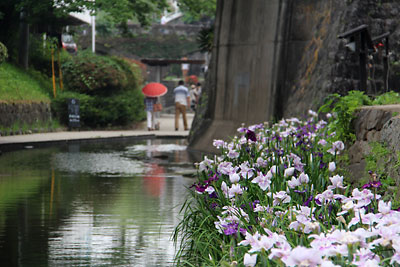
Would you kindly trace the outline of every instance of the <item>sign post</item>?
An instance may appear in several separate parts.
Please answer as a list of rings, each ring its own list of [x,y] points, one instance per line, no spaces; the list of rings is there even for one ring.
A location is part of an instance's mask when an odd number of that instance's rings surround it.
[[[69,128],[75,128],[80,127],[80,122],[79,105],[79,101],[80,100],[76,99],[71,98],[73,99],[68,99],[68,114]]]

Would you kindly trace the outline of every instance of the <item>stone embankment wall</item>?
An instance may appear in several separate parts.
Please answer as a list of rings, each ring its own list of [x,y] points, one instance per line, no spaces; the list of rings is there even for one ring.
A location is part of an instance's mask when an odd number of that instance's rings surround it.
[[[208,78],[203,88],[204,98],[194,120],[189,140],[189,147],[195,150],[206,151],[213,151],[211,144],[213,139],[235,135],[237,127],[243,123],[247,125],[269,121],[283,117],[302,116],[310,109],[317,110],[326,96],[332,93],[346,94],[350,90],[358,89],[359,71],[358,56],[346,47],[347,40],[339,39],[338,35],[366,23],[372,38],[390,32],[390,62],[400,61],[400,27],[398,16],[400,9],[398,0],[269,0],[235,1],[218,1],[215,25],[215,36]],[[374,54],[377,58],[368,63],[368,87],[361,89],[368,94],[375,94],[388,82],[387,77],[383,77],[382,64],[378,56]],[[390,76],[400,76],[393,70],[394,64],[390,68]],[[391,90],[400,90],[392,85]]]
[[[389,42],[390,55],[389,60],[389,77],[384,76],[381,51],[369,52],[367,66],[367,88],[360,88],[370,95],[375,95],[384,90],[385,84],[389,85],[389,90],[398,91],[398,75],[395,62],[400,59],[400,27],[398,16],[400,9],[398,0],[387,0],[383,1],[377,0],[327,0],[317,4],[309,0],[297,1],[309,4],[303,13],[305,18],[310,17],[316,22],[307,29],[313,35],[307,47],[302,52],[301,62],[297,66],[296,78],[291,80],[291,83],[285,85],[287,101],[283,106],[283,117],[297,116],[305,112],[309,109],[317,109],[327,95],[333,93],[346,94],[349,90],[359,90],[359,56],[346,47],[348,40],[338,38],[338,35],[364,24],[368,25],[368,30],[372,38],[388,32],[390,33]]]
[[[356,118],[353,123],[356,136],[356,141],[348,150],[350,163],[349,170],[354,181],[356,181],[363,177],[367,177],[366,162],[365,158],[371,153],[371,143],[378,142],[385,146],[390,152],[388,157],[382,160],[381,164],[385,163],[387,166],[394,165],[397,160],[397,152],[400,152],[400,105],[385,105],[381,106],[370,106],[361,108],[357,111]],[[388,171],[390,176],[398,182],[400,181],[400,172],[395,168],[390,168]]]
[[[14,126],[17,124],[22,127],[22,125],[26,125],[30,126],[41,125],[51,120],[51,109],[49,103],[39,102],[33,102],[31,103],[0,103],[0,126],[7,128]]]

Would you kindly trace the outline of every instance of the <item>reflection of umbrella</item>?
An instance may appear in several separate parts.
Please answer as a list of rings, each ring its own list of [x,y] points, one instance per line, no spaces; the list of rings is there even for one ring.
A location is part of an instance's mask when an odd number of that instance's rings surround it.
[[[150,169],[146,174],[144,178],[144,185],[147,193],[152,196],[156,197],[160,196],[165,185],[164,167],[163,169],[163,167],[156,164],[151,164]]]
[[[143,87],[142,90],[143,94],[150,97],[156,97],[161,96],[167,93],[167,87],[160,83],[158,83],[152,82]]]

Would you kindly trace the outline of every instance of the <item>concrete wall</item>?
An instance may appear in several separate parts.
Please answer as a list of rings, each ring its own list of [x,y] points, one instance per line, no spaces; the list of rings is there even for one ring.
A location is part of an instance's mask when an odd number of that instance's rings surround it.
[[[197,117],[201,116],[207,121],[198,129],[195,124],[192,131],[202,138],[192,138],[190,147],[196,150],[207,151],[213,148],[209,145],[213,139],[222,139],[235,133],[236,129],[243,123],[249,124],[256,123],[272,119],[274,113],[277,94],[277,81],[280,74],[280,59],[285,40],[286,14],[288,6],[288,1],[282,0],[270,0],[236,1],[218,1],[215,31],[215,46],[212,56],[211,69],[206,85],[207,105],[208,111],[203,114],[196,114]]]
[[[233,0],[218,2],[215,32],[215,47],[213,51],[209,75],[205,86],[206,102],[206,111],[199,111],[192,126],[193,130],[189,139],[191,149],[216,152],[211,145],[213,139],[224,139],[235,134],[236,130],[242,123],[249,125],[272,120],[279,117],[284,113],[290,93],[290,88],[297,76],[299,66],[305,49],[314,36],[311,29],[323,15],[320,9],[325,7],[321,1],[313,0],[294,1],[290,0],[258,0],[248,1]]]

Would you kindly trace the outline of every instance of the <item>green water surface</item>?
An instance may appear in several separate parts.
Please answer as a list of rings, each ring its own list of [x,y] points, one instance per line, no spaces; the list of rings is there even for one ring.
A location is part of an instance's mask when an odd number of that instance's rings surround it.
[[[195,171],[190,156],[187,152],[184,140],[154,140],[126,141],[90,144],[78,143],[52,147],[27,149],[4,153],[0,157],[0,266],[172,266],[175,249],[171,237],[173,230],[180,220],[179,209],[187,195],[186,188],[194,182],[186,176]]]

